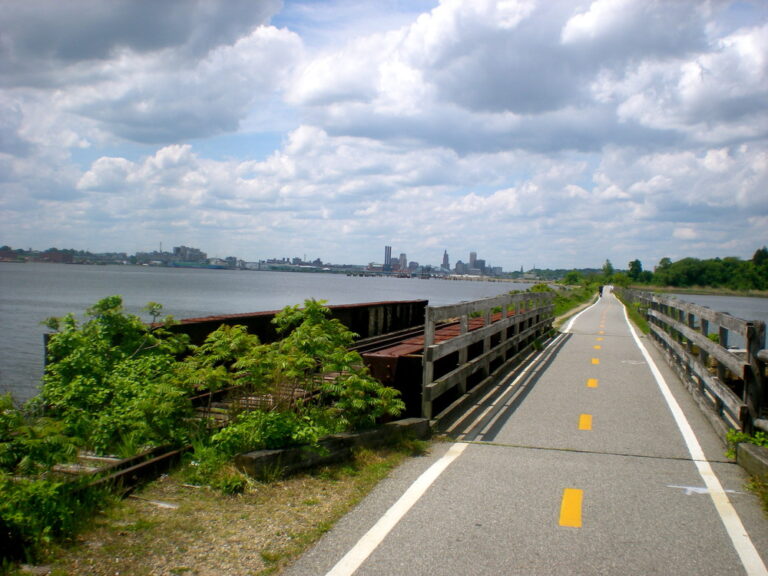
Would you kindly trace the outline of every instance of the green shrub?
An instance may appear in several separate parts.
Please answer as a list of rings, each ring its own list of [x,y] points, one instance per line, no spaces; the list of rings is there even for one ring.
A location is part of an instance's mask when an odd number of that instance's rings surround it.
[[[55,464],[74,457],[78,448],[127,456],[154,445],[194,443],[195,453],[187,472],[190,482],[210,485],[230,495],[242,491],[249,480],[231,466],[231,456],[247,450],[314,444],[327,433],[368,427],[385,418],[396,416],[405,408],[398,391],[384,386],[370,376],[358,353],[347,351],[356,336],[331,316],[323,303],[308,299],[303,308],[287,307],[273,319],[283,340],[263,345],[242,326],[222,326],[199,346],[189,347],[187,337],[170,333],[171,317],[147,327],[139,317],[125,313],[120,296],[111,296],[89,308],[81,325],[73,315],[48,320],[48,326],[57,331],[49,337],[47,362],[41,394],[23,410],[15,408],[9,396],[0,397],[0,545],[0,559],[31,557],[52,539],[72,532],[84,512],[91,509],[97,493],[55,479],[49,472]],[[214,391],[235,386],[246,396],[281,391],[273,410],[243,412],[226,428],[211,435],[194,422],[191,395],[204,390]],[[162,307],[151,302],[147,309],[157,322]]]
[[[329,430],[319,426],[310,418],[291,411],[267,411],[256,410],[249,412],[242,413],[234,422],[211,437],[211,444],[220,452],[228,456],[233,456],[239,453],[251,450],[268,449],[274,449],[303,444],[314,444],[322,436],[328,434]]]
[[[185,382],[172,378],[177,356],[187,349],[187,337],[170,333],[166,328],[172,321],[169,317],[161,327],[148,327],[139,317],[125,313],[120,296],[110,296],[87,310],[88,319],[80,326],[72,314],[60,319],[54,318],[48,321],[48,326],[58,331],[50,337],[47,350],[48,357],[42,390],[37,402],[48,414],[64,423],[64,433],[78,440],[81,446],[103,454],[119,452],[125,446],[144,447],[183,442],[187,436],[184,418],[191,413],[190,389]],[[156,318],[160,308],[158,304],[149,304],[148,309]]]
[[[329,422],[337,422],[343,429],[360,429],[372,426],[381,419],[398,416],[405,408],[397,390],[383,385],[369,374],[359,353],[347,349],[354,341],[355,335],[339,321],[330,317],[330,312],[322,301],[306,300],[302,309],[297,306],[284,308],[273,320],[283,338],[273,343],[255,348],[235,362],[234,368],[264,390],[282,389],[284,401],[281,409],[294,411],[309,418],[316,426],[327,427]]]
[[[95,506],[95,502],[103,500],[104,494],[71,481],[64,482],[45,478],[14,478],[0,471],[0,492],[3,496],[0,500],[0,557],[4,559],[28,561],[35,561],[49,544],[56,538],[73,533]]]
[[[64,424],[51,418],[34,417],[15,407],[10,394],[0,396],[0,470],[14,474],[35,475],[46,472],[56,463],[72,459],[76,453],[76,447],[72,440],[63,434]]]

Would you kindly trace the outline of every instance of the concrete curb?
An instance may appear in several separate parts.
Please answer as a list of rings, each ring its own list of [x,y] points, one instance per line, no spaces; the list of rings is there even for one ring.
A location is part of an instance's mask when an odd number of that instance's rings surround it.
[[[251,476],[258,479],[279,477],[315,466],[343,461],[351,458],[353,449],[362,447],[373,448],[395,443],[405,438],[428,439],[432,435],[429,420],[422,418],[410,418],[387,423],[375,429],[360,432],[331,435],[320,440],[318,447],[304,446],[275,450],[261,450],[240,454],[235,457],[235,464],[238,469]]]
[[[748,443],[739,443],[736,448],[736,460],[739,465],[745,469],[750,476],[756,476],[761,477],[764,481],[768,481],[768,447],[763,447]]]

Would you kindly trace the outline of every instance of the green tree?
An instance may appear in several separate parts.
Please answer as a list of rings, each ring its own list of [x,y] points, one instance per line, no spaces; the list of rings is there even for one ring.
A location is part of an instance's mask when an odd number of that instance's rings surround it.
[[[640,281],[642,274],[643,270],[641,261],[638,258],[628,263],[629,268],[627,274],[630,279],[635,282]]]
[[[609,281],[612,277],[614,273],[614,268],[612,264],[609,259],[607,259],[602,267],[602,271],[606,281]]]
[[[672,263],[671,259],[668,257],[662,257],[659,263],[654,270],[654,278],[656,283],[663,286],[668,284],[669,271],[671,267]]]
[[[768,264],[768,248],[764,246],[756,251],[753,256],[752,261],[753,264],[758,267]]]
[[[579,271],[575,270],[570,270],[572,271],[567,272],[563,278],[563,284],[571,286],[580,284],[583,280],[583,276]]]

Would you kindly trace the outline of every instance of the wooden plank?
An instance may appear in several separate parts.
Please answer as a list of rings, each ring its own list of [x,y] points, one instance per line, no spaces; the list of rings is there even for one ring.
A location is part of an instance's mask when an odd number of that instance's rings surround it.
[[[507,294],[475,301],[436,307],[428,307],[432,312],[434,321],[442,321],[459,317],[463,315],[471,315],[477,313],[482,313],[487,310],[500,307],[504,310],[514,305],[526,302],[531,302],[531,308],[541,308],[550,303],[554,298],[554,294],[548,293],[520,293],[518,294]]]
[[[425,349],[425,358],[429,361],[434,361],[466,348],[491,336],[493,336],[515,325],[521,324],[530,319],[535,318],[536,312],[532,311],[527,313],[506,318],[500,321],[453,338],[433,345]],[[538,323],[533,327],[521,332],[521,334],[530,334],[532,330],[539,329],[551,319],[548,317]]]
[[[743,360],[718,344],[710,340],[699,332],[690,328],[685,324],[675,321],[655,310],[648,310],[649,316],[654,317],[682,334],[716,359],[720,363],[724,365],[734,374],[743,379],[745,369],[748,364]],[[663,331],[657,325],[651,324],[658,331]]]
[[[493,360],[503,356],[507,350],[524,339],[539,332],[548,324],[545,320],[536,324],[526,331],[516,335],[502,342],[489,351],[484,353],[444,375],[432,382],[425,385],[423,391],[425,398],[431,402],[457,385],[463,380],[482,369],[484,362]]]
[[[452,353],[459,351],[498,333],[503,331],[510,327],[522,322],[531,316],[527,315],[514,316],[506,318],[500,321],[444,341],[431,346],[425,350],[425,356],[430,361],[435,361]]]
[[[711,322],[737,332],[744,335],[746,332],[747,321],[730,315],[725,313],[715,311],[707,307],[698,305],[675,298],[656,295],[651,295],[649,301],[660,303],[685,312],[693,314],[701,318],[705,318]]]
[[[460,366],[448,373],[442,376],[427,386],[425,392],[430,401],[434,401],[446,392],[459,385],[470,376],[483,369],[486,363],[503,356],[503,351],[498,346],[486,353],[481,355]]]
[[[693,359],[687,352],[684,347],[674,340],[670,335],[654,326],[650,326],[656,335],[661,339],[681,357],[685,358],[695,374],[704,381],[705,385],[709,392],[718,398],[733,416],[737,418],[745,405],[731,390],[720,382],[720,380],[709,374],[705,367]]]
[[[504,357],[508,351],[522,341],[539,335],[551,328],[554,306],[552,293],[504,295],[479,301],[441,307],[427,307],[425,314],[425,344],[422,359],[422,417],[432,418],[432,402],[454,387],[460,387],[461,394],[466,394],[466,382],[468,377],[479,371],[489,372],[492,361]],[[461,327],[459,336],[436,344],[433,340],[437,321],[460,319]],[[433,381],[435,361],[458,351],[462,361],[457,368]],[[467,333],[469,315],[479,313],[484,316],[485,326]],[[468,347],[479,342],[484,342],[484,353],[466,362]],[[517,332],[508,338],[502,337],[497,345],[491,347],[491,338],[517,326]],[[498,321],[490,322],[494,308],[500,308],[504,313]],[[507,311],[514,308],[515,314],[508,316]],[[525,308],[525,312],[519,312],[521,307]]]

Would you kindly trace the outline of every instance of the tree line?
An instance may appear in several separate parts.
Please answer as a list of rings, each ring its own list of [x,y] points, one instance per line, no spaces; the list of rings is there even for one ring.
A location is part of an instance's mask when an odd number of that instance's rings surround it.
[[[616,271],[609,260],[606,261],[598,278],[594,278],[606,283],[621,285],[643,284],[653,286],[666,286],[683,288],[702,287],[741,291],[760,290],[768,290],[768,249],[764,246],[756,251],[751,259],[746,260],[736,257],[701,259],[689,257],[673,262],[669,257],[662,258],[653,271],[643,269],[642,262],[638,259],[629,262],[627,271]],[[578,284],[586,278],[578,271],[574,270],[565,275],[564,280],[565,284]]]

